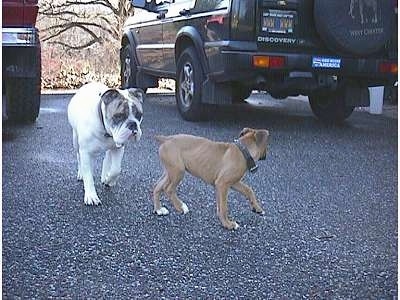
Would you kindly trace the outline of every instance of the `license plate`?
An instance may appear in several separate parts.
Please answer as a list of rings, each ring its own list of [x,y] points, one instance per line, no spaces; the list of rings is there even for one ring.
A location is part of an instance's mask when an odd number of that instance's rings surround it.
[[[312,60],[312,67],[315,68],[330,68],[339,69],[341,66],[341,59],[336,58],[324,57],[313,57]]]
[[[291,11],[270,10],[263,13],[262,18],[262,24],[261,28],[263,32],[272,33],[281,33],[285,34],[294,32],[295,20],[296,13]]]

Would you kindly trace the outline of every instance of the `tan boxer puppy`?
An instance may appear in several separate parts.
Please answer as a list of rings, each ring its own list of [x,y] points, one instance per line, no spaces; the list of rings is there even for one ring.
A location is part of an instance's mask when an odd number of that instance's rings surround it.
[[[268,130],[258,130],[245,127],[240,134],[240,138],[233,143],[214,142],[205,138],[182,134],[170,136],[155,136],[156,140],[161,144],[159,148],[159,156],[165,170],[155,187],[153,192],[154,212],[158,215],[167,215],[169,211],[165,207],[161,206],[160,197],[161,192],[164,191],[178,212],[185,214],[189,211],[187,206],[177,197],[176,188],[183,178],[185,171],[215,186],[216,191],[217,213],[222,225],[227,229],[237,229],[240,225],[228,218],[227,196],[229,187],[243,194],[249,201],[254,212],[261,214],[265,214],[252,189],[241,181],[247,170],[253,171],[257,168],[255,161],[265,159],[269,134]]]

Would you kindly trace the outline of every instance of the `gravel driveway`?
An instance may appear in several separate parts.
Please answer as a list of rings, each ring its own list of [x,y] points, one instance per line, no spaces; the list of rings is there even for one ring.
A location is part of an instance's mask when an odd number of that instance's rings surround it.
[[[246,105],[214,110],[213,120],[200,123],[185,122],[178,116],[173,97],[150,95],[144,106],[143,138],[137,145],[128,145],[124,159],[122,176],[114,189],[100,185],[100,157],[96,164],[96,187],[103,204],[97,208],[83,205],[83,184],[76,181],[76,165],[71,133],[66,116],[66,107],[71,95],[44,95],[39,120],[32,126],[3,125],[3,180],[2,184],[3,266],[3,299],[325,299],[391,299],[397,295],[397,182],[397,158],[398,136],[397,119],[384,116],[375,116],[359,111],[355,112],[344,125],[333,127],[320,125],[314,118],[306,102],[297,100],[277,102],[259,107]],[[168,202],[164,201],[171,212],[169,216],[159,217],[152,214],[151,191],[162,170],[157,155],[157,145],[152,136],[156,134],[188,133],[222,141],[232,141],[243,127],[267,128],[271,134],[270,151],[266,161],[260,163],[257,173],[246,175],[244,181],[253,187],[266,212],[265,217],[252,213],[246,200],[233,190],[229,195],[230,214],[241,226],[238,231],[230,232],[223,229],[217,217],[213,188],[187,174],[177,192],[191,210],[186,216],[178,215]],[[255,95],[252,102],[264,104],[262,95]]]

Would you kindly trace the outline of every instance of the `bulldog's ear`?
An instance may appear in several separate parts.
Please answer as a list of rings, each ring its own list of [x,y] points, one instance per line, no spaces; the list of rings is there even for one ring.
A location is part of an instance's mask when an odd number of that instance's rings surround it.
[[[253,131],[251,128],[243,128],[239,135],[239,137],[241,137],[250,132]]]
[[[139,100],[142,104],[144,101],[145,97],[145,93],[142,89],[138,88],[131,88],[127,90],[130,96],[135,98]]]
[[[267,130],[257,130],[255,133],[255,135],[256,145],[260,147],[267,144],[268,139],[269,135],[269,131]]]
[[[108,90],[102,94],[101,99],[106,105],[110,104],[111,102],[120,96],[119,92],[115,89],[110,89]]]

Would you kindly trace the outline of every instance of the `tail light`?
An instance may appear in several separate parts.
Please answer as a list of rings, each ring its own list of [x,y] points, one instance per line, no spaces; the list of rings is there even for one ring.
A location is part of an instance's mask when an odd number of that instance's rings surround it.
[[[257,56],[253,56],[253,65],[254,67],[263,68],[277,69],[285,67],[286,63],[285,57],[279,56],[273,56],[255,55]]]
[[[393,62],[381,62],[379,65],[378,69],[380,73],[387,73],[396,74],[398,71],[398,64]]]

